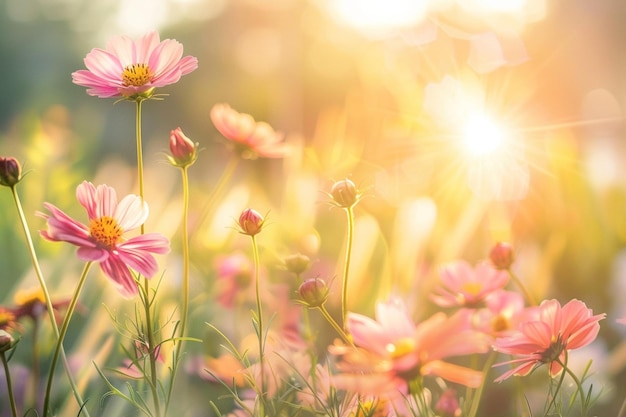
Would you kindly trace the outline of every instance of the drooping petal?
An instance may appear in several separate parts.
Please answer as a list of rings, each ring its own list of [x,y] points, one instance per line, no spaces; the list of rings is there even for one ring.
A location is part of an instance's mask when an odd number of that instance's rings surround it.
[[[105,249],[97,247],[88,247],[82,246],[77,251],[77,255],[80,259],[84,261],[101,262],[105,260],[109,257],[110,252]]]
[[[138,292],[137,284],[125,263],[116,256],[110,256],[104,261],[99,263],[102,270],[113,282],[120,294],[126,298],[130,298],[137,294]]]
[[[476,388],[481,385],[483,378],[482,372],[461,366],[449,363],[439,360],[430,361],[421,368],[421,373],[424,375],[435,375],[452,382],[467,386],[467,387]]]
[[[55,206],[49,203],[44,203],[44,207],[50,212],[49,216],[42,213],[37,213],[38,216],[47,220],[48,228],[40,232],[43,237],[51,241],[64,241],[79,246],[96,246],[89,238],[89,233],[87,227],[81,223],[73,219]]]

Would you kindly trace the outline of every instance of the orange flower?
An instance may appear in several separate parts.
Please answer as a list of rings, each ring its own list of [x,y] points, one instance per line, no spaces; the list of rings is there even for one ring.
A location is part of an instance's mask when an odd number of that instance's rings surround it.
[[[275,131],[268,123],[262,122],[256,122],[252,116],[248,114],[240,113],[234,110],[227,104],[215,104],[211,110],[210,115],[212,121],[217,130],[227,139],[234,148],[244,159],[269,158],[280,158],[286,156],[289,150],[288,146],[283,141],[283,136]]]

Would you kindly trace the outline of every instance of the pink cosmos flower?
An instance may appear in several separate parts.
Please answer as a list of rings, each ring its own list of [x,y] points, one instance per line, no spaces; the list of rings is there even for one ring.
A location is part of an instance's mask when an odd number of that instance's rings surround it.
[[[485,262],[478,264],[474,269],[466,261],[458,261],[445,266],[440,272],[442,285],[435,290],[437,293],[430,296],[431,300],[436,304],[442,307],[448,307],[463,306],[474,307],[483,302],[486,297],[491,293],[502,288],[507,284],[509,277],[507,272],[498,270],[491,265]]]
[[[499,352],[520,356],[520,358],[500,363],[493,366],[512,364],[518,365],[495,380],[499,382],[508,378],[513,375],[525,376],[541,364],[547,364],[551,375],[558,375],[562,370],[566,360],[567,351],[583,347],[589,344],[596,338],[600,327],[598,322],[605,317],[605,314],[593,315],[592,311],[581,301],[574,299],[563,306],[556,300],[547,300],[542,302],[540,306],[528,309],[531,317],[520,324],[517,331],[509,336],[496,339],[494,349]]]
[[[338,364],[338,369],[354,374],[356,378],[350,379],[343,375],[339,375],[345,388],[356,389],[365,394],[376,394],[395,386],[400,392],[406,392],[408,382],[419,376],[431,375],[471,387],[478,387],[482,381],[482,373],[478,371],[443,361],[444,358],[477,353],[483,353],[489,350],[489,337],[470,328],[468,320],[469,310],[463,310],[449,318],[443,313],[438,313],[417,325],[411,320],[403,303],[397,299],[384,303],[378,303],[376,309],[376,320],[354,313],[349,313],[347,319],[347,327],[358,350],[353,347],[334,345],[329,350],[341,359]]]
[[[135,195],[128,195],[118,202],[115,190],[107,185],[96,186],[86,181],[77,187],[76,195],[79,202],[87,210],[89,224],[85,225],[71,218],[61,210],[49,203],[43,203],[50,214],[36,213],[47,220],[47,229],[40,232],[45,239],[52,241],[63,241],[78,246],[77,255],[81,260],[99,262],[101,269],[113,282],[121,294],[126,297],[134,296],[138,291],[136,282],[129,268],[148,278],[152,277],[158,270],[158,265],[151,253],[164,254],[170,251],[168,239],[157,233],[150,233],[124,239],[125,232],[135,229],[144,223],[148,215],[148,205]]]
[[[289,150],[287,146],[283,141],[283,136],[275,131],[268,123],[262,122],[256,122],[252,116],[248,114],[240,113],[233,109],[227,104],[220,104],[213,105],[210,114],[211,120],[218,131],[233,145],[235,149],[244,159],[269,158],[280,158],[286,156]]]
[[[181,43],[171,39],[161,41],[158,32],[150,32],[136,41],[124,36],[115,37],[110,40],[105,50],[97,48],[88,53],[84,61],[87,70],[79,70],[71,74],[74,83],[88,88],[87,94],[103,98],[114,97],[135,98],[140,96],[146,98],[150,97],[154,89],[178,82],[181,77],[194,71],[199,65],[196,57],[188,56],[182,57],[183,47]]]
[[[498,290],[488,295],[485,300],[486,307],[476,310],[472,315],[472,323],[476,329],[495,337],[501,337],[509,334],[517,328],[517,324],[522,320],[525,315],[524,299],[522,295],[516,292],[503,290]]]

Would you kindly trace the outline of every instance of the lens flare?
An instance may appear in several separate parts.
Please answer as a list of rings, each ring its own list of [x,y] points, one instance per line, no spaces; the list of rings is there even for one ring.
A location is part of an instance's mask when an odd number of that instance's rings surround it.
[[[490,154],[498,150],[502,145],[504,141],[504,136],[501,128],[486,115],[481,113],[477,113],[469,117],[468,121],[465,127],[463,139],[466,148],[470,154],[477,156],[482,156]]]

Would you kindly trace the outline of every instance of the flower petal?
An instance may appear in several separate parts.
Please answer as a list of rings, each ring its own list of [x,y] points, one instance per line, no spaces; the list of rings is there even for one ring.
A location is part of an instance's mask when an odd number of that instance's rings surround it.
[[[129,231],[135,229],[144,224],[148,217],[149,211],[147,203],[142,201],[141,197],[134,195],[127,195],[118,204],[115,211],[114,217],[121,229],[125,231]]]
[[[130,271],[124,262],[116,256],[112,255],[109,258],[99,264],[102,270],[113,282],[120,294],[126,298],[130,298],[138,293],[137,284]]]

